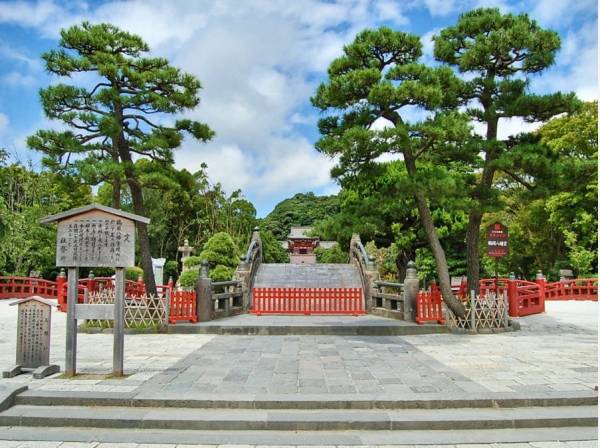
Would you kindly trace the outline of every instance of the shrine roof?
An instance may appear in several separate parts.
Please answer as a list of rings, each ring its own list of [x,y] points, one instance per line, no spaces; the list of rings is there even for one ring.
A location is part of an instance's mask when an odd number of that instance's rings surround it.
[[[88,205],[72,209],[56,214],[48,216],[40,220],[40,223],[44,224],[48,224],[59,221],[95,210],[98,210],[127,219],[147,224],[151,221],[149,218],[143,216],[130,213],[117,209],[99,204],[94,203]]]
[[[297,227],[291,227],[290,232],[288,236],[289,239],[318,239],[318,237],[314,237],[309,235],[313,228],[310,226],[299,226]]]

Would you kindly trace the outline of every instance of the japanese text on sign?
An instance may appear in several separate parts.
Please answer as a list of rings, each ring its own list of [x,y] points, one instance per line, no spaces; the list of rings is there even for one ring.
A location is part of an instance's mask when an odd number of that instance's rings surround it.
[[[492,257],[505,257],[508,253],[508,228],[500,223],[498,222],[493,224],[488,228],[487,235],[487,239],[488,255]]]
[[[111,267],[118,266],[123,267],[134,266],[134,240],[135,231],[133,222],[125,219],[105,216],[90,216],[77,219],[61,221],[58,226],[56,266]]]

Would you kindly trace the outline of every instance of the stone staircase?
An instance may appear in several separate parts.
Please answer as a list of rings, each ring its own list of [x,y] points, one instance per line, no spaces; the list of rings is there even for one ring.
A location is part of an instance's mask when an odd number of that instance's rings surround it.
[[[254,282],[254,288],[362,288],[361,278],[359,273],[355,266],[351,264],[266,264],[264,263],[259,266]]]
[[[595,438],[597,423],[597,397],[572,395],[561,398],[499,399],[472,398],[403,400],[377,399],[368,400],[303,398],[297,399],[282,396],[279,400],[208,398],[171,399],[110,393],[27,391],[15,396],[12,405],[0,413],[0,439],[16,440],[20,437],[36,437],[29,440],[97,441],[114,442],[127,440],[139,443],[233,443],[289,445],[423,443],[431,444],[450,443],[490,443],[557,440],[586,440]]]

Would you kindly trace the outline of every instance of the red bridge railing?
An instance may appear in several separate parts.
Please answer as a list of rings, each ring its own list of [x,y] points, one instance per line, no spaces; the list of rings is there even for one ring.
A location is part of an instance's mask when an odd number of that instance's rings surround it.
[[[252,313],[257,315],[266,314],[323,314],[356,315],[365,314],[363,292],[362,288],[253,288]]]
[[[53,299],[57,298],[57,282],[55,282],[39,278],[27,277],[5,276],[0,276],[0,299],[9,298],[23,298],[36,295],[46,298]]]
[[[584,279],[562,280],[558,282],[547,283],[545,289],[545,300],[589,300],[598,301],[598,278],[593,278],[591,279]]]
[[[419,291],[417,295],[416,306],[416,322],[421,325],[427,322],[436,322],[441,325],[445,324],[444,312],[443,311],[441,294],[436,284],[433,283],[429,291]]]
[[[192,323],[197,323],[197,304],[195,291],[182,291],[172,290],[170,295],[169,316],[169,323],[174,324],[179,321],[188,321]]]

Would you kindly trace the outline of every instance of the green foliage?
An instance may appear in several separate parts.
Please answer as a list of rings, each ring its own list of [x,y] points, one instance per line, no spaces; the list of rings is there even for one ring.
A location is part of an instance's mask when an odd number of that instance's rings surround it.
[[[191,289],[189,288],[194,288],[197,282],[199,275],[199,271],[195,269],[193,270],[189,270],[182,272],[178,280],[178,281],[182,288]]]
[[[316,247],[315,251],[317,263],[333,263],[337,264],[344,263],[348,263],[348,254],[342,250],[338,243],[328,250],[322,247]]]
[[[178,265],[177,261],[173,260],[168,260],[165,264],[163,269],[164,279],[165,285],[169,280],[170,277],[174,281],[177,279],[179,274],[178,269]]]
[[[447,64],[468,76],[468,80],[464,85],[463,98],[469,101],[467,112],[473,119],[486,124],[486,140],[479,142],[476,163],[481,173],[468,191],[472,204],[469,214],[469,226],[467,230],[467,254],[476,254],[480,241],[482,219],[485,212],[498,212],[502,210],[503,182],[495,181],[507,176],[526,187],[530,187],[528,180],[531,174],[530,169],[544,164],[545,152],[536,141],[498,140],[498,132],[501,118],[521,117],[526,121],[545,121],[562,112],[572,112],[581,105],[573,94],[552,93],[545,95],[535,95],[528,91],[529,80],[536,74],[550,67],[560,46],[560,39],[556,32],[542,28],[525,14],[503,14],[496,8],[479,8],[461,15],[456,24],[441,31],[439,35],[434,37],[434,54],[437,60]],[[479,271],[479,257],[468,255],[470,285],[476,284]]]
[[[202,260],[207,260],[211,268],[221,265],[232,268],[238,267],[239,259],[239,251],[235,243],[230,235],[224,232],[219,232],[212,236],[205,244],[202,251],[198,257]]]
[[[262,243],[263,257],[263,263],[288,263],[290,259],[289,254],[287,250],[283,248],[279,241],[275,238],[272,232],[263,230],[260,233]]]
[[[199,256],[190,256],[185,259],[183,263],[185,267],[189,269],[196,268],[200,266],[203,259]]]
[[[89,187],[82,185],[78,179],[47,172],[37,172],[18,163],[8,164],[8,159],[3,157],[0,151],[0,275],[28,275],[32,270],[39,271],[44,278],[54,278],[59,272],[55,266],[56,226],[41,225],[39,221],[42,217],[91,202],[91,191]]]
[[[125,269],[125,277],[127,280],[136,281],[142,276],[143,277],[144,272],[142,268],[137,266],[132,266],[134,267],[129,267]]]
[[[209,276],[213,282],[228,281],[232,280],[235,270],[236,269],[226,266],[222,265],[218,265],[209,271]]]
[[[286,240],[292,226],[308,226],[319,220],[323,219],[338,212],[339,208],[338,200],[336,196],[317,196],[313,193],[299,193],[290,198],[286,199],[275,206],[272,212],[267,215],[263,220],[261,224],[261,228],[272,233],[275,238],[280,241]]]

